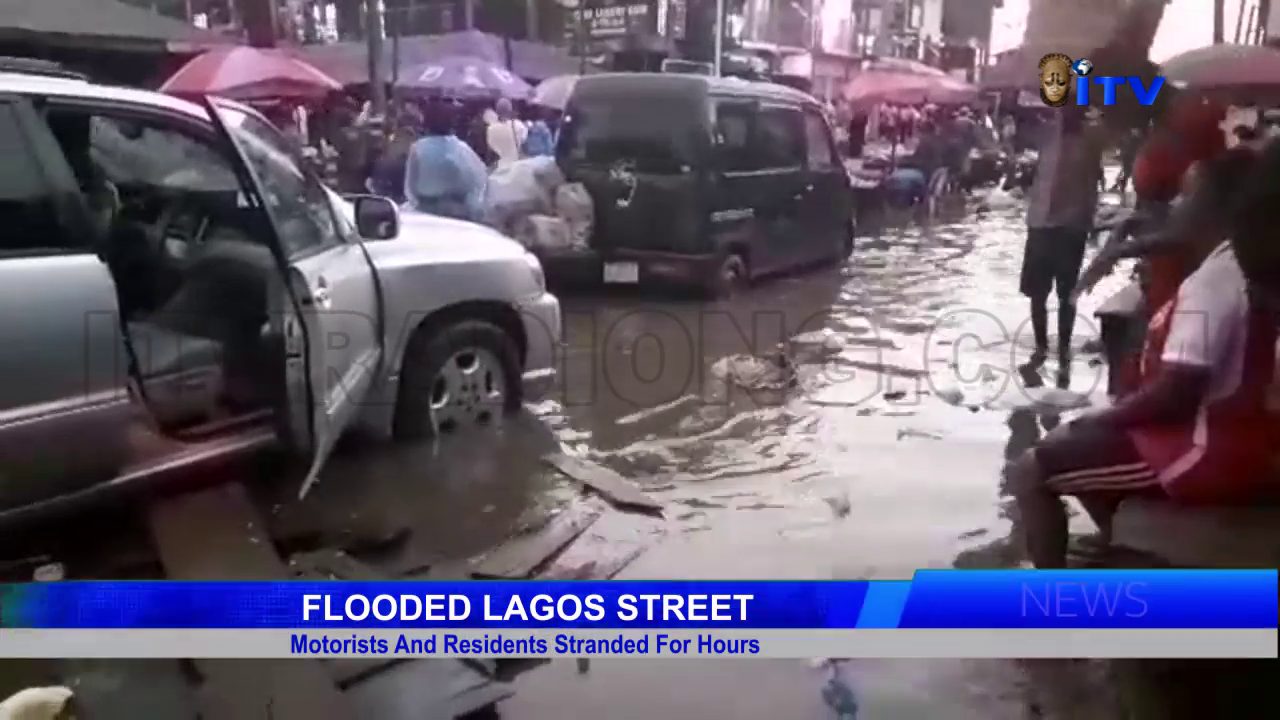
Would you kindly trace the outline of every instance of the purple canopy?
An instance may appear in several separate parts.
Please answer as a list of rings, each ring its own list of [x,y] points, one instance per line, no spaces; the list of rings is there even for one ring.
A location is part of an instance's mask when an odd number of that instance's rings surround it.
[[[463,56],[450,56],[413,66],[403,72],[396,86],[406,90],[463,98],[492,98],[503,97],[515,100],[523,100],[528,98],[532,90],[531,86],[509,70],[480,58]]]

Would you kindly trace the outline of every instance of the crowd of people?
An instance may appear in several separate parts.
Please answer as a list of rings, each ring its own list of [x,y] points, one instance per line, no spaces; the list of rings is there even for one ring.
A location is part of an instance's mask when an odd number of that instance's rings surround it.
[[[1064,567],[1067,560],[1067,516],[1061,497],[1076,496],[1098,527],[1103,546],[1110,540],[1111,519],[1121,499],[1137,496],[1163,497],[1187,503],[1250,503],[1278,495],[1271,462],[1280,432],[1273,401],[1280,302],[1280,247],[1271,236],[1280,192],[1280,144],[1267,127],[1238,125],[1227,132],[1226,108],[1205,98],[1183,96],[1149,126],[1117,133],[1088,109],[1068,106],[1055,113],[1045,138],[1029,203],[1021,291],[1029,298],[1034,339],[1030,367],[1038,367],[1050,352],[1047,301],[1056,292],[1059,385],[1067,385],[1077,298],[1123,258],[1140,258],[1146,329],[1111,405],[1058,427],[1006,470],[1020,509],[1030,558],[1038,568]],[[1103,150],[1118,145],[1122,166],[1117,188],[1134,182],[1135,209],[1081,274],[1081,266],[1095,219]]]
[[[463,101],[440,98],[394,98],[385,117],[372,114],[369,102],[361,103],[351,95],[339,95],[310,113],[298,113],[296,108],[277,108],[268,113],[300,155],[310,161],[327,183],[342,193],[376,193],[425,212],[472,220],[481,219],[484,190],[489,172],[524,158],[552,155],[559,118],[556,111],[531,104],[518,105],[504,98],[493,101]]]

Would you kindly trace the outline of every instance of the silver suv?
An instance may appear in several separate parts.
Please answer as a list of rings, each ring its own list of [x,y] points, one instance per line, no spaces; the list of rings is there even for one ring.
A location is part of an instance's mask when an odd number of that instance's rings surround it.
[[[100,86],[75,77],[0,71],[0,338],[0,523],[80,501],[127,484],[168,478],[191,468],[279,443],[308,463],[303,492],[314,481],[340,434],[356,424],[383,435],[414,439],[493,422],[552,385],[561,330],[559,303],[546,291],[540,263],[517,244],[482,226],[399,212],[389,200],[371,196],[340,198],[299,167],[280,133],[253,109],[211,97],[203,106],[147,91]]]

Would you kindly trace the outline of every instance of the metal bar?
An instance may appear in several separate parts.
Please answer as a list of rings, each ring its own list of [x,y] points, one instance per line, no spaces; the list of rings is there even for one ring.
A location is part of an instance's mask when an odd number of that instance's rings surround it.
[[[725,8],[724,4],[724,0],[716,0],[716,14],[714,26],[715,30],[714,47],[714,74],[718,77],[722,76],[722,64]]]

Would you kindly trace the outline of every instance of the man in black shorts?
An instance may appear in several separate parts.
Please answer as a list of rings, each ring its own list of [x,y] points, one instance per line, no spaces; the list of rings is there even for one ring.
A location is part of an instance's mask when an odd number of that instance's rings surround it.
[[[1058,299],[1058,350],[1064,366],[1070,355],[1071,340],[1076,314],[1072,293],[1081,269],[1087,237],[1093,225],[1103,145],[1100,128],[1087,122],[1083,108],[1069,105],[1054,111],[1054,117],[1046,126],[1034,182],[1029,195],[1027,240],[1020,278],[1020,291],[1030,299],[1031,317],[1036,349],[1032,361],[1041,362],[1048,351],[1047,298],[1055,288]]]

